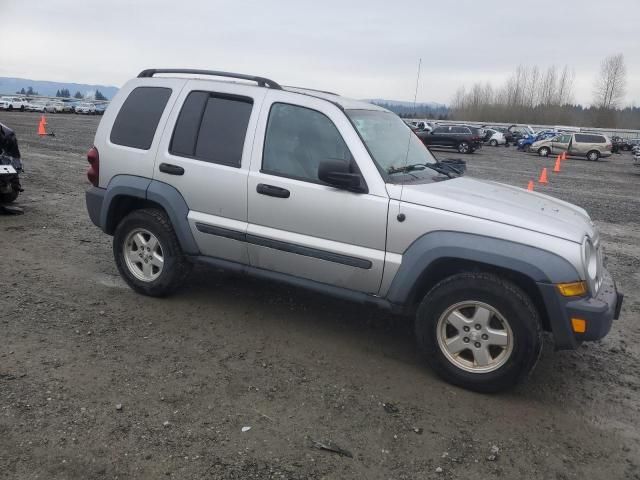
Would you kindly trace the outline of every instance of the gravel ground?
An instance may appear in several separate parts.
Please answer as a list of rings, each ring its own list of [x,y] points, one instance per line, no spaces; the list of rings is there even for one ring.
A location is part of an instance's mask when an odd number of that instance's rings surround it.
[[[606,339],[571,352],[554,352],[550,340],[529,382],[506,394],[480,395],[449,386],[438,379],[420,359],[413,340],[411,322],[376,310],[283,286],[202,269],[195,272],[182,292],[162,301],[133,294],[119,278],[111,254],[110,239],[89,222],[84,205],[86,154],[100,118],[65,115],[48,116],[49,127],[56,137],[37,137],[38,114],[0,112],[0,121],[17,130],[26,169],[20,201],[26,212],[20,216],[0,216],[0,479],[153,479],[344,478],[399,479],[451,478],[640,479],[640,293],[639,172],[628,153],[595,163],[571,159],[539,190],[586,207],[602,231],[608,265],[626,297],[621,316]],[[524,187],[553,161],[502,147],[487,147],[468,157],[469,175]],[[347,456],[318,449],[316,442],[335,445],[352,453]],[[436,152],[441,159],[456,154]]]

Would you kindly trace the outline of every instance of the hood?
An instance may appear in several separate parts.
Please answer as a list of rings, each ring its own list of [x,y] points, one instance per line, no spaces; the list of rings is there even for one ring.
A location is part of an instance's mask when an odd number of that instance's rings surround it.
[[[403,188],[393,192],[402,192],[402,201],[480,218],[554,236],[579,243],[583,241],[584,236],[595,237],[595,228],[586,211],[579,207],[550,196],[495,182],[462,177],[436,183],[422,184],[405,184]]]

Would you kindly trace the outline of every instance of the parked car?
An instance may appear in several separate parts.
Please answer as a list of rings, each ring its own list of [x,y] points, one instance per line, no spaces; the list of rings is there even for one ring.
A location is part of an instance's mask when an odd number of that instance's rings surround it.
[[[485,128],[486,128],[497,131],[501,133],[502,133],[505,138],[506,143],[506,147],[512,144],[516,144],[516,141],[513,132],[511,132],[508,128],[504,127],[492,126],[485,126]]]
[[[627,140],[627,142],[628,150],[632,151],[635,147],[639,147],[640,145],[640,138],[635,138],[637,139],[633,139]]]
[[[95,104],[95,114],[98,115],[103,115],[105,111],[108,106],[108,103],[105,102],[101,103]]]
[[[16,97],[6,96],[0,98],[0,109],[12,111],[10,110],[16,110],[25,111],[29,103],[26,98],[20,97]]]
[[[619,136],[613,136],[611,137],[612,147],[612,153],[619,153],[622,151],[626,151],[630,150],[630,146],[629,145],[625,139]]]
[[[621,309],[622,297],[604,266],[600,235],[585,210],[564,201],[511,186],[459,176],[460,171],[437,161],[398,116],[373,104],[311,90],[285,87],[265,78],[204,70],[145,70],[119,90],[101,121],[88,154],[90,187],[85,196],[90,219],[113,239],[114,262],[126,283],[139,294],[164,297],[182,285],[194,262],[291,284],[414,316],[418,345],[435,371],[448,381],[476,391],[498,391],[525,379],[541,354],[543,329],[553,333],[556,349],[576,348],[580,343],[605,337]],[[196,73],[200,78],[171,77],[166,75]],[[226,81],[221,78],[244,79],[243,83]]]
[[[554,130],[545,130],[530,134],[526,134],[518,140],[517,146],[518,150],[525,151],[530,151],[532,146],[535,142],[556,137],[560,133]]]
[[[531,146],[531,150],[536,152],[541,156],[556,155],[565,152],[570,156],[583,156],[592,161],[596,161],[600,158],[607,157],[611,155],[612,144],[610,139],[603,135],[598,134],[580,133],[564,133],[554,137],[536,142]]]
[[[485,129],[485,136],[484,138],[486,143],[490,145],[495,147],[499,145],[506,145],[507,143],[506,138],[502,132],[492,129]]]
[[[0,204],[8,204],[14,202],[23,190],[20,181],[19,176],[23,171],[23,166],[16,136],[12,129],[0,123]]]
[[[75,107],[75,113],[80,114],[95,114],[96,110],[96,106],[93,103],[84,102],[77,104]]]
[[[468,154],[472,153],[481,147],[483,142],[484,130],[475,127],[464,125],[439,125],[430,132],[425,131],[416,133],[426,146],[430,147],[449,148],[454,148],[460,153]]]
[[[55,113],[59,110],[55,102],[42,100],[36,101],[30,103],[26,106],[26,110],[35,112],[48,113]]]
[[[75,109],[73,104],[69,102],[62,102],[63,104],[63,108],[62,112],[65,113],[74,113]]]

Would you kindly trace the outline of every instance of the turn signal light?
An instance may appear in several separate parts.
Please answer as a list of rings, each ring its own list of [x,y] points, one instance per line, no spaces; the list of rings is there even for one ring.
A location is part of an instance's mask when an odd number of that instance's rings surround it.
[[[578,318],[571,318],[571,322],[573,331],[576,333],[585,333],[586,331],[586,320]]]
[[[560,294],[566,297],[578,296],[582,296],[587,294],[587,284],[583,281],[579,281],[581,282],[564,283],[556,285],[560,293]]]

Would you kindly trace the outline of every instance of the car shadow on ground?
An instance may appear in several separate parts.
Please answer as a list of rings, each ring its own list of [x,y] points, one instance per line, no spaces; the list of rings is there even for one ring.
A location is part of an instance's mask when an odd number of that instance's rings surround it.
[[[309,332],[309,336],[317,337],[317,348],[322,349],[321,342],[332,341],[332,349],[338,342],[345,348],[365,348],[383,359],[387,359],[416,368],[437,386],[456,389],[439,378],[427,365],[415,342],[412,317],[398,316],[374,307],[351,302],[284,284],[198,266],[184,286],[175,296],[190,304],[207,305],[213,310],[218,310],[221,304],[241,302],[247,316],[238,320],[248,322],[247,327],[257,334],[255,327],[268,332],[274,327],[277,320],[277,328]],[[571,389],[571,382],[580,385],[583,381],[579,375],[567,378],[566,370],[575,370],[576,352],[554,352],[552,336],[545,332],[543,351],[537,367],[529,379],[514,389],[503,394],[509,397],[523,398],[532,396],[541,401],[556,396],[560,384],[564,390]]]

